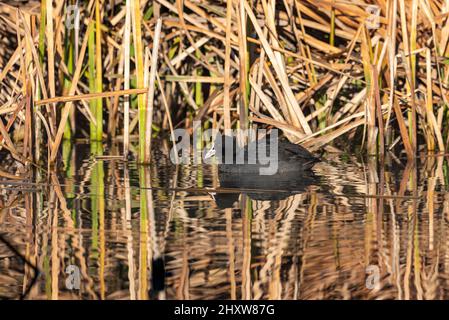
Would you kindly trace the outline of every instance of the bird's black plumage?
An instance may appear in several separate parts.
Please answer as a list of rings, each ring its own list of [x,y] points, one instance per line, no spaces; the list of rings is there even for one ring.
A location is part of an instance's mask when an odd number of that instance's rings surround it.
[[[260,173],[260,168],[268,167],[267,160],[277,161],[277,173],[300,171],[306,171],[311,169],[315,163],[321,161],[302,146],[294,144],[284,139],[273,139],[269,136],[265,137],[263,144],[260,140],[251,141],[243,147],[239,146],[236,137],[233,137],[225,135],[221,136],[219,135],[215,141],[214,147],[215,149],[215,154],[219,160],[219,171],[223,172],[240,173]],[[277,146],[271,146],[273,140],[277,143]],[[264,159],[259,158],[260,154],[265,155]],[[272,153],[276,152],[277,159]]]

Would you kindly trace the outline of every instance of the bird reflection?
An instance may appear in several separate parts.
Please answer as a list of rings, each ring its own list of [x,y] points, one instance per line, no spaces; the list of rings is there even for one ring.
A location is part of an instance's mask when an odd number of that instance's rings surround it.
[[[272,201],[282,200],[292,195],[302,193],[306,191],[307,187],[318,184],[319,179],[312,171],[300,172],[302,171],[295,172],[279,173],[272,176],[265,175],[243,174],[236,174],[221,172],[218,175],[221,192],[211,193],[218,208],[223,209],[228,208],[232,208],[235,202],[238,201],[240,194],[246,194],[251,200]]]
[[[158,257],[152,260],[152,268],[151,287],[149,291],[149,297],[152,299],[164,299],[165,282],[166,276],[165,263],[162,257]]]

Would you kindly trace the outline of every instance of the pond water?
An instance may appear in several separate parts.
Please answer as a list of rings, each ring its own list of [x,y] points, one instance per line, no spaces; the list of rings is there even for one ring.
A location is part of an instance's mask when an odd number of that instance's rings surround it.
[[[390,157],[380,165],[374,158],[365,164],[353,156],[326,155],[324,162],[315,165],[314,174],[294,177],[299,182],[285,189],[281,183],[255,181],[242,190],[230,183],[224,188],[216,167],[209,165],[173,166],[167,157],[162,143],[149,166],[143,167],[116,157],[94,157],[89,155],[89,148],[81,145],[63,156],[68,160],[57,174],[36,173],[32,181],[11,181],[1,177],[0,187],[0,297],[16,299],[25,294],[25,299],[449,299],[449,193],[447,187],[447,163],[444,157],[422,157],[413,162]],[[120,149],[116,147],[102,151],[105,155],[119,154]]]

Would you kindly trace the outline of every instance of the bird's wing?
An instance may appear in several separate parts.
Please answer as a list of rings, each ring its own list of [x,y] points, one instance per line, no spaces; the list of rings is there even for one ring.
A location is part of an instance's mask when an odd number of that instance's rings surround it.
[[[297,156],[301,158],[312,159],[317,159],[313,154],[303,147],[299,145],[296,145],[284,142],[280,142],[279,145],[279,149],[291,154]]]

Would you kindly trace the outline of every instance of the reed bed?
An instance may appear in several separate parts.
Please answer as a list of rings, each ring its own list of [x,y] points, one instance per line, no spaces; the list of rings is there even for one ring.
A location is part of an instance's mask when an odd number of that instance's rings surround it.
[[[123,142],[123,155],[133,154],[142,164],[151,162],[151,137],[168,136],[174,128],[192,128],[193,120],[201,120],[204,128],[228,129],[255,126],[281,129],[288,139],[314,150],[322,148],[382,156],[387,152],[412,158],[422,151],[445,153],[449,140],[447,98],[448,82],[449,4],[442,0],[362,0],[358,1],[330,0],[236,0],[232,1],[102,0],[78,1],[47,0],[30,2],[4,1],[0,4],[0,140],[2,151],[21,163],[52,166],[59,160],[64,140],[87,138],[93,142],[115,139]]]

